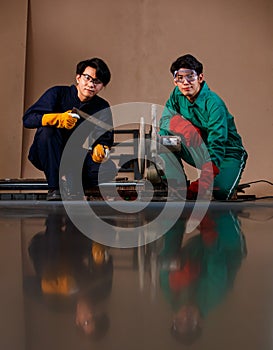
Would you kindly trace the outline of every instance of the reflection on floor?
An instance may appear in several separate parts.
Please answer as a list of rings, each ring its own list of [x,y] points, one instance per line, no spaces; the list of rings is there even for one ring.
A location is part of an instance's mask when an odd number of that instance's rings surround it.
[[[34,201],[2,201],[0,205],[1,241],[1,328],[0,347],[5,350],[82,349],[145,349],[149,350],[184,349],[259,349],[268,350],[273,348],[272,326],[273,322],[273,253],[273,202],[215,203],[151,203],[146,206],[141,203],[112,204],[103,202],[83,203],[50,203]]]

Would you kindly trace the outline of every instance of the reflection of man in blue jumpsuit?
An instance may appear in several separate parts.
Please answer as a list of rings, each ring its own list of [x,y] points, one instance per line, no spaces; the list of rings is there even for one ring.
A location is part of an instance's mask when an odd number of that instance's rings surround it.
[[[103,301],[107,299],[112,291],[113,271],[113,261],[112,257],[109,253],[109,248],[96,242],[91,240],[80,232],[66,216],[61,214],[50,214],[45,221],[46,227],[44,231],[40,232],[33,236],[30,242],[28,250],[30,258],[36,273],[36,276],[25,276],[24,283],[25,292],[34,298],[43,301],[48,306],[56,310],[64,311],[75,310],[75,324],[84,334],[88,335],[92,338],[96,338],[104,335],[109,328],[109,319],[104,306]]]
[[[192,342],[201,333],[203,320],[211,309],[218,305],[224,298],[227,293],[232,287],[237,272],[246,253],[244,237],[241,231],[239,222],[234,213],[228,212],[221,212],[217,213],[208,213],[202,221],[200,225],[200,234],[190,239],[180,251],[180,259],[176,258],[176,264],[167,268],[161,269],[160,279],[161,287],[165,296],[169,301],[175,313],[173,324],[173,333],[180,339],[185,342]],[[170,252],[162,251],[164,255],[170,255]],[[177,256],[177,249],[174,248],[174,256]],[[165,238],[168,239],[168,233]]]
[[[30,149],[29,155],[29,159],[35,167],[44,172],[49,188],[47,200],[61,200],[59,189],[59,168],[63,150],[67,141],[77,126],[83,122],[83,119],[78,119],[70,112],[74,107],[98,118],[111,127],[113,125],[111,112],[107,101],[98,96],[98,93],[109,83],[111,76],[109,69],[105,62],[98,58],[93,58],[78,63],[76,70],[76,85],[66,86],[56,86],[49,89],[26,111],[23,117],[23,123],[26,128],[37,128],[33,143]],[[95,126],[91,131],[94,142],[92,146],[92,153],[87,153],[83,168],[83,178],[87,186],[96,186],[98,182],[98,171],[100,171],[100,178],[106,181],[113,177],[115,173],[114,168],[114,163],[109,160],[105,163],[107,153],[113,144],[113,131],[108,131],[103,133],[101,127]],[[73,164],[73,159],[71,156],[71,168]],[[101,175],[105,173],[105,180]]]

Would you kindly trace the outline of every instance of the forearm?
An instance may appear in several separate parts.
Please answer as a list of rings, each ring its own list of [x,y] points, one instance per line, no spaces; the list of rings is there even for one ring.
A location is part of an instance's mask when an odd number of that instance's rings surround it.
[[[37,113],[36,113],[29,111],[30,112],[26,112],[23,117],[23,126],[26,128],[32,129],[41,127],[42,125],[42,120],[43,114]]]
[[[57,111],[58,92],[56,88],[50,88],[30,107],[27,110],[23,116],[23,124],[25,128],[29,128],[31,129],[38,128],[42,126],[42,119],[44,114],[54,113],[59,112],[63,112],[66,110],[59,110],[60,108],[59,107]]]
[[[208,152],[210,156],[211,161],[219,168],[225,156],[225,150],[224,146],[218,146],[212,145],[208,147]]]
[[[220,107],[216,106],[217,107],[211,109],[210,114],[211,112],[211,116],[209,119],[206,142],[208,151],[210,155],[212,162],[219,167],[225,157],[225,153],[228,136],[228,129],[226,109],[224,107]]]
[[[174,107],[170,100],[169,99],[166,103],[166,104],[162,113],[162,114],[161,118],[159,122],[160,132],[161,135],[166,135],[171,133],[170,130],[170,121],[173,116],[179,113],[176,110],[175,112]]]

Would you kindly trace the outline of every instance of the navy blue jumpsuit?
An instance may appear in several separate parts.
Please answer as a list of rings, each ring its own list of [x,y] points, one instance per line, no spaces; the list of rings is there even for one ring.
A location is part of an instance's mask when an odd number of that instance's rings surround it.
[[[24,127],[32,129],[37,128],[33,142],[30,148],[28,158],[35,167],[44,172],[45,176],[47,180],[49,189],[59,189],[59,170],[62,154],[65,146],[69,138],[75,130],[84,120],[81,118],[73,129],[58,128],[54,126],[42,126],[42,118],[44,114],[51,113],[62,113],[72,109],[74,107],[88,114],[98,118],[107,124],[113,126],[112,116],[109,104],[106,100],[96,95],[90,100],[82,103],[78,97],[78,92],[75,85],[69,86],[57,86],[49,88],[25,113],[23,117],[23,123]],[[112,180],[115,166],[111,160],[101,164],[93,162],[90,153],[83,149],[83,152],[87,152],[83,166],[83,183],[84,187],[95,186],[98,184],[98,173],[100,166],[104,168],[103,173],[106,181]],[[111,148],[113,144],[113,130],[108,130],[102,135],[100,126],[95,126],[92,131],[93,147],[97,144],[105,145]],[[100,111],[104,111],[102,113],[94,114]]]

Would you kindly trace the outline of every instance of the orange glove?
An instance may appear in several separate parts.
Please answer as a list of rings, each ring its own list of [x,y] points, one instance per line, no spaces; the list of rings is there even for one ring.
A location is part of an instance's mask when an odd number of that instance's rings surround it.
[[[78,289],[75,279],[72,276],[68,275],[64,275],[62,276],[58,276],[53,279],[48,279],[42,278],[41,283],[41,288],[43,293],[46,294],[50,294],[69,295],[75,293]]]
[[[93,259],[95,263],[95,264],[100,265],[107,261],[107,251],[106,246],[103,245],[95,242],[93,242],[91,252]]]
[[[197,147],[201,145],[202,141],[201,133],[199,128],[196,127],[190,122],[179,115],[176,115],[171,118],[170,123],[170,131],[174,133],[182,135],[184,139],[186,146],[191,147],[189,146],[196,147]]]
[[[208,162],[203,164],[201,171],[200,178],[197,180],[191,183],[188,189],[187,198],[188,199],[196,199],[198,193],[202,196],[204,196],[209,189],[210,189],[215,177],[215,176],[219,174],[219,170],[217,166],[212,162]]]
[[[91,155],[94,162],[98,163],[102,163],[102,162],[107,160],[109,156],[109,151],[110,153],[109,147],[104,145],[98,144],[94,147],[94,148]]]
[[[42,118],[42,126],[56,126],[57,128],[61,128],[72,129],[75,125],[77,121],[78,118],[72,116],[71,110],[70,110],[63,113],[54,113],[44,114]]]

